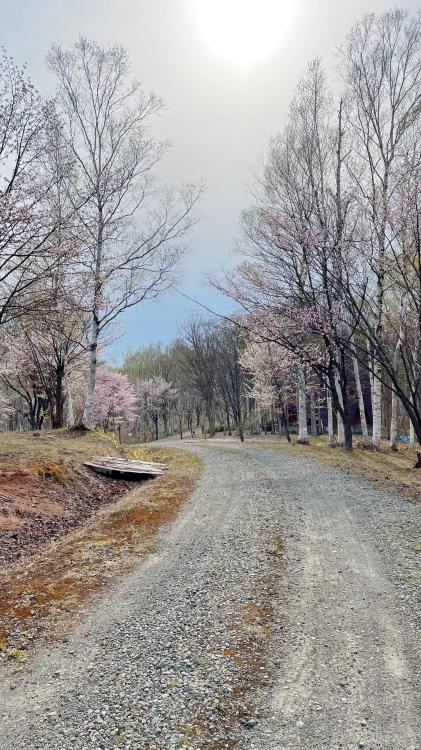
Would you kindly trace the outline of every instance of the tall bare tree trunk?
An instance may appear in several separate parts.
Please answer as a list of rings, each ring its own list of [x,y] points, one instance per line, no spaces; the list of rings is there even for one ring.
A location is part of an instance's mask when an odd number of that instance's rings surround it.
[[[381,365],[375,361],[374,366],[373,388],[372,399],[373,427],[372,442],[373,448],[380,449],[381,435],[382,407],[382,384],[380,379],[381,375]]]
[[[214,408],[213,404],[208,404],[207,409],[208,424],[209,432],[209,437],[214,437],[215,435],[215,415]]]
[[[332,397],[329,389],[327,389],[327,401],[328,423],[328,444],[332,447],[335,443],[334,429],[333,420],[333,412]]]
[[[417,380],[419,369],[419,364],[420,344],[420,340],[419,335],[417,335],[413,352],[412,357],[413,363],[412,382],[411,384],[413,387]],[[419,446],[419,442],[416,436],[415,429],[412,421],[410,418],[410,447],[414,448]]]
[[[100,328],[99,318],[99,314],[101,291],[101,278],[103,251],[103,234],[104,230],[102,205],[99,195],[99,185],[98,187],[98,221],[95,266],[95,280],[94,295],[92,313],[92,324],[90,345],[89,348],[90,356],[87,392],[82,421],[83,427],[88,430],[92,429],[92,415],[93,401],[96,381],[98,340]]]
[[[310,394],[310,413],[311,433],[312,435],[317,436],[317,427],[316,408],[313,394]]]
[[[410,442],[409,444],[411,448],[416,448],[418,445],[418,440],[417,442],[414,426],[412,422],[412,420],[410,420]]]
[[[73,401],[71,390],[68,383],[66,385],[67,396],[66,399],[66,408],[67,410],[66,423],[68,427],[73,427],[75,423]]]
[[[389,448],[396,448],[399,439],[398,426],[398,406],[399,400],[395,392],[392,390],[391,399],[391,414],[390,431]]]
[[[366,417],[365,410],[365,405],[363,395],[358,361],[356,356],[353,355],[352,358],[354,374],[354,377],[356,385],[358,403],[360,415],[363,440],[364,443],[368,443],[368,430]],[[355,347],[352,341],[352,352],[355,352]]]
[[[374,383],[374,379],[373,374],[371,369],[369,369],[369,376],[370,392],[370,396],[372,402],[373,397]],[[370,349],[370,344],[368,340],[367,339],[366,345],[367,343],[367,352],[368,356],[369,368],[373,367],[372,366],[372,357]]]
[[[308,444],[307,413],[305,378],[304,368],[301,365],[298,370],[298,428],[299,426],[298,442],[302,444]]]
[[[93,317],[91,335],[91,339],[89,349],[90,358],[89,361],[89,367],[87,391],[82,420],[83,427],[88,430],[92,429],[92,415],[93,401],[96,381],[97,363],[97,358],[98,338],[99,328],[97,315],[94,313]]]
[[[391,412],[390,435],[389,445],[391,449],[396,448],[399,439],[398,428],[398,410],[399,400],[397,395],[394,390],[392,390],[391,397]],[[394,353],[393,366],[396,371],[398,364],[399,352],[400,352],[404,335],[403,326],[403,312],[402,310],[403,304],[401,304],[401,324],[398,339]]]
[[[339,445],[344,445],[345,441],[345,432],[343,420],[341,415],[337,409],[336,415],[337,421],[337,438]],[[342,394],[339,381],[339,377],[337,373],[335,375],[335,385],[338,399],[341,406],[343,406],[343,401]]]
[[[64,427],[65,403],[65,392],[64,388],[65,368],[65,364],[62,363],[56,367],[55,378],[55,385],[54,394],[52,400],[52,413],[51,415],[52,427],[57,429]]]
[[[388,218],[389,186],[389,164],[385,169],[382,188],[382,213],[379,237],[378,265],[376,291],[376,338],[381,344],[383,341],[383,317],[384,295],[384,271],[383,269],[386,251],[386,230]],[[373,428],[372,443],[374,448],[379,449],[381,441],[382,415],[382,367],[376,356],[373,371]]]

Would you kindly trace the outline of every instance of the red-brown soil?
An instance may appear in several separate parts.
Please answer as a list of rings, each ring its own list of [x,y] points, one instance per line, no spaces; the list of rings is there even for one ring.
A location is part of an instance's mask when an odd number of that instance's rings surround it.
[[[56,438],[35,438],[31,435],[22,435],[20,444],[16,442],[16,436],[11,437],[11,451],[0,453],[0,566],[12,562],[32,551],[40,544],[82,524],[100,506],[114,501],[128,490],[132,483],[106,479],[94,474],[84,467],[82,462],[84,455],[119,454],[119,447],[104,436],[83,436],[76,433],[63,433]],[[2,449],[7,446],[7,433],[2,435]]]
[[[134,457],[164,461],[169,469],[164,475],[147,482],[128,482],[108,479],[92,473],[83,467],[84,458],[120,453],[120,447],[104,435],[93,435],[80,437],[63,434],[34,445],[28,436],[24,436],[0,458],[0,492],[12,499],[0,500],[0,508],[7,511],[0,516],[0,626],[0,665],[18,668],[16,662],[25,661],[29,652],[40,642],[65,635],[72,626],[76,614],[93,593],[109,584],[116,576],[126,573],[153,549],[155,535],[160,527],[171,520],[189,496],[200,468],[200,460],[194,456],[175,449],[146,450],[133,453]]]

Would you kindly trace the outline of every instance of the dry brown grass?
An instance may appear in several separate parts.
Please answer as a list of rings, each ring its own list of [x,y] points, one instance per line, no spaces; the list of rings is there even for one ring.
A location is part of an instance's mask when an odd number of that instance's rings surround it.
[[[7,460],[12,460],[23,465],[46,466],[59,463],[67,459],[85,459],[89,457],[111,455],[121,455],[122,451],[114,436],[99,430],[92,432],[61,430],[36,434],[32,433],[0,432],[0,461]]]
[[[76,612],[92,593],[106,586],[118,575],[129,572],[139,560],[153,550],[154,539],[159,528],[173,518],[190,493],[200,471],[201,461],[196,456],[174,449],[150,450],[144,449],[141,456],[152,461],[155,457],[168,464],[168,472],[155,479],[133,485],[133,489],[113,505],[102,509],[82,528],[49,545],[24,564],[16,564],[3,573],[0,585],[0,659],[18,661],[38,642],[48,637],[63,635],[69,628]],[[109,443],[105,443],[104,453],[109,453]],[[82,450],[79,459],[87,453]],[[86,440],[81,439],[87,449]]]
[[[354,475],[358,475],[373,480],[390,489],[404,490],[409,499],[419,502],[421,498],[421,469],[413,469],[416,459],[416,451],[402,445],[396,452],[388,449],[387,441],[383,441],[381,451],[374,451],[361,447],[356,439],[352,452],[340,447],[328,447],[326,436],[310,437],[309,445],[299,445],[294,438],[290,444],[285,439],[270,436],[264,437],[251,438],[247,441],[262,447],[283,451],[298,457],[315,459],[324,464],[345,470]]]

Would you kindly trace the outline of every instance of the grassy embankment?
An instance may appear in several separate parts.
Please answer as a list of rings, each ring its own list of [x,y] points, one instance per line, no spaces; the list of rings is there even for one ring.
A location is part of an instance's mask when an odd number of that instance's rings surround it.
[[[114,440],[100,433],[82,434],[62,432],[35,438],[31,435],[2,434],[0,438],[0,492],[8,498],[0,502],[0,548],[7,563],[0,574],[0,658],[7,662],[22,662],[33,645],[48,636],[64,636],[77,612],[93,592],[106,586],[118,575],[130,571],[139,560],[153,550],[155,536],[160,526],[171,520],[188,497],[200,472],[200,460],[195,456],[176,449],[158,448],[127,451],[134,457],[158,460],[167,464],[168,470],[163,476],[142,483],[130,483],[107,479],[91,473],[83,467],[83,461],[100,455],[122,455],[122,450]]]

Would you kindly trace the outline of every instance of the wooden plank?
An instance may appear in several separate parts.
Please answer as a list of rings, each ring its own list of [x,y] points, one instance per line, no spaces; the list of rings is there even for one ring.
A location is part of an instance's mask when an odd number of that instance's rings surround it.
[[[120,463],[116,463],[114,464],[110,462],[104,463],[100,461],[90,461],[88,462],[84,462],[84,465],[94,466],[98,467],[100,466],[104,468],[114,468],[119,470],[136,471],[144,471],[151,470],[158,471],[163,474],[163,470],[159,467],[145,465],[137,466],[128,465]]]
[[[119,466],[134,469],[158,469],[163,472],[165,467],[156,464],[139,462],[133,463],[127,463],[118,461],[118,462],[107,461],[107,462],[98,461],[94,462],[105,466]]]
[[[127,465],[137,466],[152,467],[163,469],[166,469],[166,464],[162,463],[156,462],[145,461],[137,459],[127,459],[119,457],[102,457],[95,462],[100,463],[107,463]]]
[[[141,466],[137,467],[120,464],[103,463],[101,462],[92,461],[88,462],[84,462],[84,465],[89,466],[102,467],[102,468],[119,470],[120,471],[125,471],[134,472],[141,471],[139,472],[155,471],[163,474],[163,470],[157,467]]]
[[[164,473],[162,468],[153,465],[143,464],[140,462],[130,463],[120,460],[113,462],[110,460],[104,461],[101,459],[94,461],[84,462],[84,465],[96,472],[109,475],[115,474],[120,475],[130,475],[134,477],[139,476],[158,476]]]

